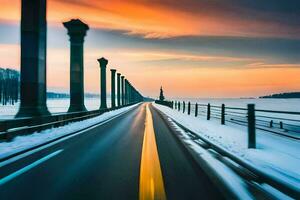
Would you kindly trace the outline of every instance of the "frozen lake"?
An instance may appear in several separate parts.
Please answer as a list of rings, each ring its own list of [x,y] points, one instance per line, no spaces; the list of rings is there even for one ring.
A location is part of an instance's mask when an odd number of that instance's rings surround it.
[[[177,100],[195,103],[205,104],[209,103],[213,105],[219,106],[224,103],[226,106],[235,107],[246,108],[248,103],[253,103],[256,105],[256,109],[261,109],[281,111],[289,111],[300,112],[300,99],[175,99]],[[55,113],[66,112],[69,106],[69,99],[48,99],[47,104],[48,108],[51,113]],[[19,107],[18,103],[14,105],[5,105],[7,106],[0,105],[0,119],[6,119],[13,118],[17,112]],[[100,98],[85,98],[85,105],[88,110],[97,110],[100,106]],[[111,105],[111,101],[108,97],[107,102],[109,108]]]
[[[206,104],[210,103],[212,105],[216,106],[220,106],[223,104],[228,107],[232,107],[247,108],[247,104],[255,104],[257,110],[258,109],[270,110],[279,111],[287,111],[300,112],[300,99],[297,98],[293,99],[235,99],[226,98],[222,99],[177,99],[175,100],[186,101],[186,102],[190,101],[191,103]]]
[[[47,106],[49,110],[52,114],[55,113],[67,112],[67,111],[69,107],[69,101],[71,101],[67,98],[65,99],[48,99],[47,102]],[[7,106],[0,105],[0,119],[6,119],[13,118],[14,116],[17,112],[19,108],[19,103],[18,103],[14,105],[5,105]],[[85,105],[88,111],[89,110],[95,110],[99,109],[100,105],[100,98],[86,98],[85,101]],[[109,97],[107,100],[107,106],[110,107],[111,105],[111,101]]]

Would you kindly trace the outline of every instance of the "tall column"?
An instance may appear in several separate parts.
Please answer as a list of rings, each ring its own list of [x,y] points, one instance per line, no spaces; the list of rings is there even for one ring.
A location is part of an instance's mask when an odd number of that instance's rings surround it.
[[[128,84],[127,79],[125,79],[124,82],[125,89],[124,96],[124,102],[126,106],[128,102],[127,101],[127,93],[128,95],[127,91],[128,93],[127,87],[128,89],[128,85],[127,82]]]
[[[128,103],[128,81],[129,80],[125,79],[125,93],[124,97],[125,95],[125,99],[124,102],[126,106]]]
[[[124,78],[126,77],[122,76],[121,76],[122,90],[122,105],[125,105],[125,82]]]
[[[128,102],[131,103],[132,103],[132,86],[130,82],[129,85],[129,90],[128,95],[129,93],[128,98],[129,99]]]
[[[21,21],[21,75],[20,108],[16,116],[17,117],[27,117],[45,115],[50,115],[46,105],[46,39],[47,33],[46,10],[46,0],[22,0]]]
[[[84,64],[83,51],[84,38],[86,35],[87,30],[89,30],[88,25],[77,19],[71,19],[73,20],[63,23],[64,27],[68,30],[68,34],[70,37],[70,75],[70,106],[68,112],[86,111],[84,103]]]
[[[121,79],[120,81],[121,77],[121,74],[119,73],[117,73],[117,105],[120,106],[121,106],[121,101],[120,96],[121,98],[120,94],[121,88],[120,89],[121,86],[121,82],[120,84]]]
[[[115,77],[116,71],[115,69],[111,69],[111,107],[114,108],[116,107],[115,100],[116,99],[115,96]]]
[[[100,73],[101,81],[101,104],[100,109],[107,109],[107,105],[106,88],[106,67],[108,63],[108,59],[107,61],[106,59],[102,57],[103,58],[98,59],[99,65],[100,63],[100,67],[101,75]]]

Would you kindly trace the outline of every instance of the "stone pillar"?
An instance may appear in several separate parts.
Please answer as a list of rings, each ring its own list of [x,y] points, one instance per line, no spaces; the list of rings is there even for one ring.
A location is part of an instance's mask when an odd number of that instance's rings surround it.
[[[126,106],[128,103],[128,81],[129,80],[125,79],[125,93],[124,97],[125,95],[125,99],[124,102]]]
[[[107,61],[106,59],[102,57],[103,58],[98,59],[98,61],[100,65],[100,70],[101,74],[100,72],[101,82],[101,104],[100,109],[107,109],[107,105],[106,90],[106,67],[108,63],[108,59]]]
[[[129,85],[129,90],[128,95],[129,93],[128,98],[129,99],[128,102],[131,103],[132,103],[132,86],[130,82]]]
[[[115,98],[116,100],[115,95],[115,77],[116,71],[115,69],[111,69],[111,108],[115,108],[116,106],[115,101],[116,103]]]
[[[120,106],[121,106],[121,94],[120,93],[121,89],[121,85],[120,80],[121,82],[120,78],[121,80],[121,74],[119,73],[117,73],[117,105]]]
[[[63,23],[64,27],[68,30],[68,34],[70,37],[70,74],[70,106],[68,112],[86,111],[84,103],[84,65],[83,50],[84,38],[86,35],[87,30],[89,30],[88,25],[77,19],[71,19],[73,20]]]
[[[21,74],[20,99],[21,101],[19,110],[16,117],[26,117],[46,115],[50,115],[46,105],[46,36],[47,32],[46,11],[46,0],[22,0],[21,21]]]
[[[124,78],[126,77],[122,76],[121,76],[122,90],[122,105],[125,105],[125,82]]]
[[[132,102],[135,102],[135,89],[136,88],[132,87]]]

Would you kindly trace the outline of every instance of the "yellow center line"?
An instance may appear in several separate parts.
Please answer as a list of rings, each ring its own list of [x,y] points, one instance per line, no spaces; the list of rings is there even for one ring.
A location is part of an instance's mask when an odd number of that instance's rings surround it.
[[[140,174],[139,196],[139,200],[166,200],[166,197],[161,170],[158,154],[153,125],[152,114],[147,103],[146,112],[145,129],[143,143]]]

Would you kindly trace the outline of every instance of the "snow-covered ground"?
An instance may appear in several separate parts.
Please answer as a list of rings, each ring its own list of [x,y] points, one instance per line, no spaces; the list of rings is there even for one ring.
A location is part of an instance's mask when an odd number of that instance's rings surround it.
[[[300,172],[299,168],[300,164],[300,155],[299,153],[300,145],[299,141],[272,134],[267,132],[257,131],[257,149],[247,149],[247,127],[236,125],[221,125],[219,120],[213,120],[208,121],[203,117],[197,118],[191,115],[190,116],[164,106],[153,104],[153,105],[175,121],[181,124],[194,132],[235,155],[251,163],[260,169],[270,174],[286,181],[300,188]]]
[[[98,124],[114,117],[122,113],[124,113],[138,105],[133,105],[119,109],[113,111],[107,112],[97,117],[77,122],[71,123],[67,125],[61,127],[49,129],[40,132],[25,136],[20,136],[16,137],[13,141],[9,142],[0,142],[0,159],[16,153],[25,149],[36,146],[60,137],[71,133],[80,131],[85,129],[96,124]]]

